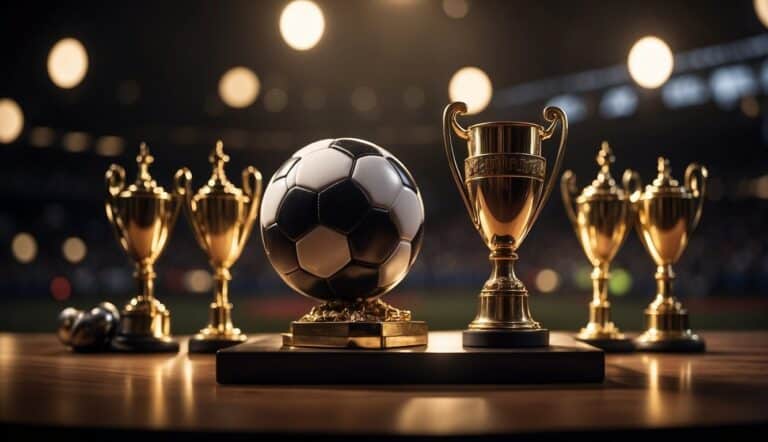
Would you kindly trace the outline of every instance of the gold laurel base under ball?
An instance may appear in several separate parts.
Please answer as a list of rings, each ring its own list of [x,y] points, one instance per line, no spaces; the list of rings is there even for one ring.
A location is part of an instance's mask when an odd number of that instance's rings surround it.
[[[352,348],[367,349],[384,349],[427,345],[428,327],[424,321],[412,321],[410,311],[395,308],[382,301],[378,300],[355,302],[331,301],[315,307],[298,321],[291,322],[291,332],[283,335],[283,345],[287,347]]]

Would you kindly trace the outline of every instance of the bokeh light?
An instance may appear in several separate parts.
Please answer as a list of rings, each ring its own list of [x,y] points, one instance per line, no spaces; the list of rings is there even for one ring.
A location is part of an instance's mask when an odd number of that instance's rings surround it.
[[[653,36],[646,36],[637,41],[630,50],[628,58],[628,68],[631,76],[636,83],[642,87],[650,89],[654,89],[663,85],[669,78],[673,70],[674,64],[674,59],[670,47],[662,40]]]
[[[87,248],[85,242],[81,238],[75,237],[68,237],[62,244],[62,254],[69,263],[75,264],[81,262],[85,257],[87,253]]]
[[[43,148],[51,146],[55,140],[56,134],[54,130],[48,127],[34,127],[29,131],[28,140],[29,144],[34,147]]]
[[[24,264],[32,262],[35,258],[37,254],[37,243],[34,237],[30,233],[22,232],[14,236],[11,243],[12,254],[17,261]]]
[[[47,70],[52,82],[57,86],[64,89],[70,89],[75,87],[81,83],[87,72],[89,63],[88,56],[85,48],[81,42],[73,38],[66,38],[57,42],[52,48],[48,56],[47,63]]]
[[[559,287],[560,283],[560,278],[557,272],[551,269],[545,268],[538,272],[535,278],[535,283],[537,290],[543,293],[550,293],[554,291]]]
[[[213,280],[209,271],[200,269],[194,269],[186,272],[183,277],[183,282],[186,290],[196,293],[204,293],[210,291],[213,285]]]
[[[442,5],[443,10],[447,16],[456,19],[463,18],[468,14],[469,10],[469,4],[467,0],[443,0]]]
[[[467,104],[468,114],[475,114],[480,112],[487,107],[492,97],[493,90],[491,81],[487,74],[482,70],[476,67],[463,67],[456,72],[452,77],[449,83],[449,96],[451,101],[461,101]]]
[[[54,299],[58,301],[63,301],[69,299],[71,295],[71,284],[68,279],[62,276],[57,276],[52,279],[50,284],[50,288],[51,294]]]
[[[355,110],[361,113],[369,112],[376,108],[378,100],[375,91],[369,87],[363,86],[354,89],[350,97],[350,103]]]
[[[617,296],[621,296],[625,295],[630,291],[633,282],[631,274],[626,270],[622,268],[617,268],[611,271],[611,277],[609,283],[609,292]]]
[[[219,84],[219,93],[223,102],[229,106],[235,108],[244,108],[249,106],[255,101],[258,96],[260,88],[260,82],[256,74],[246,67],[239,66],[228,70],[221,78]]]
[[[16,140],[22,131],[24,124],[24,115],[19,105],[14,100],[7,98],[2,98],[0,101],[0,143],[10,143]]]
[[[279,26],[282,37],[289,46],[297,50],[307,50],[313,48],[319,41],[322,37],[325,27],[325,20],[322,11],[316,3],[306,0],[298,0],[290,3],[284,8],[281,14],[279,22]]]
[[[403,96],[403,100],[406,107],[410,109],[418,109],[422,107],[425,102],[425,93],[423,89],[417,86],[409,86],[404,92]]]
[[[592,288],[591,272],[591,268],[585,266],[581,266],[574,272],[573,277],[573,283],[581,290],[586,290]]]
[[[279,112],[285,109],[287,105],[288,101],[288,97],[286,92],[282,89],[278,88],[272,88],[267,91],[264,96],[264,106],[267,111],[272,112]]]
[[[91,136],[84,132],[69,132],[62,136],[62,144],[65,149],[70,152],[82,152],[86,150],[89,146],[91,142]]]
[[[100,137],[96,142],[96,153],[102,156],[111,157],[120,155],[124,151],[125,141],[122,137],[109,135]]]
[[[755,0],[753,2],[756,15],[764,26],[768,27],[768,0]]]

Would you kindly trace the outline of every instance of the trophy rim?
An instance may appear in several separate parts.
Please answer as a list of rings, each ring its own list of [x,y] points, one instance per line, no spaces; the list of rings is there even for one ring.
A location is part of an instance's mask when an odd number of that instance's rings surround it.
[[[488,127],[492,126],[513,127],[531,127],[539,129],[540,131],[544,131],[544,127],[537,123],[520,121],[508,120],[496,120],[498,121],[493,121],[477,123],[471,125],[467,127],[467,130],[470,131],[476,128]]]
[[[541,155],[532,154],[527,152],[489,152],[476,155],[471,155],[465,158],[464,162],[466,163],[470,159],[483,157],[488,156],[527,156],[532,157],[544,160],[546,163],[547,158],[545,156]]]
[[[166,191],[152,192],[146,192],[130,190],[126,190],[119,193],[115,198],[122,199],[135,199],[139,198],[143,199],[166,200],[172,200],[177,197],[171,193]]]

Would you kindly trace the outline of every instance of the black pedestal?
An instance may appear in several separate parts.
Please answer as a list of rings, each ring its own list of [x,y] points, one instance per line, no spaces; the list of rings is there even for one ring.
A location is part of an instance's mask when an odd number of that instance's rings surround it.
[[[281,335],[257,335],[245,343],[219,351],[216,355],[216,380],[222,384],[500,384],[600,382],[604,379],[604,351],[574,340],[569,334],[552,333],[551,346],[535,348],[479,348],[463,347],[461,331],[449,332],[430,332],[427,346],[375,350],[283,347]]]
[[[118,352],[141,353],[175,353],[179,351],[179,343],[171,339],[161,339],[149,336],[118,335],[111,341],[111,350]]]
[[[577,340],[601,349],[608,353],[629,353],[635,351],[635,345],[632,339],[627,338],[619,339],[582,339],[575,337],[576,341]]]
[[[549,346],[549,329],[524,329],[520,330],[508,329],[497,329],[481,330],[469,329],[463,331],[462,336],[463,346],[468,347],[501,348],[526,348],[545,347]]]
[[[241,339],[198,339],[193,337],[188,340],[188,353],[214,353],[219,350],[243,343],[245,341]]]

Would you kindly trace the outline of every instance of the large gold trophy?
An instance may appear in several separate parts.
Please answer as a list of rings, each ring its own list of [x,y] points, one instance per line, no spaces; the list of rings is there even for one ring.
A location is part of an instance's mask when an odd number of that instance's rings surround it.
[[[135,183],[125,187],[125,169],[113,163],[105,174],[108,193],[105,205],[107,216],[113,226],[119,243],[136,265],[135,277],[138,283],[139,293],[124,307],[118,332],[112,343],[113,348],[119,351],[144,352],[176,352],[180,346],[170,336],[170,313],[154,295],[154,263],[164,249],[179,212],[180,204],[174,195],[163,190],[152,178],[148,170],[153,159],[146,144],[142,143],[137,157],[138,173]]]
[[[597,157],[600,170],[595,180],[579,193],[575,174],[569,170],[565,171],[561,180],[562,199],[579,241],[593,268],[591,276],[593,283],[593,298],[589,305],[589,321],[576,337],[581,340],[609,351],[632,351],[634,347],[631,340],[625,337],[611,319],[611,307],[608,297],[608,283],[610,276],[610,264],[624,241],[634,221],[634,214],[631,199],[631,193],[639,190],[639,180],[635,172],[628,170],[623,175],[623,188],[617,186],[609,168],[615,158],[607,142],[603,142]]]
[[[191,190],[192,173],[184,167],[175,174],[175,185],[177,193],[184,199],[186,212],[192,229],[198,243],[205,252],[214,271],[215,289],[215,299],[210,305],[209,324],[189,340],[189,351],[193,353],[208,353],[243,342],[247,336],[233,326],[231,315],[232,305],[229,301],[228,284],[231,279],[230,268],[238,259],[250,235],[254,223],[257,217],[262,193],[262,178],[260,172],[252,166],[242,171],[243,186],[242,190],[233,185],[226,176],[223,165],[230,159],[223,151],[223,143],[219,140],[209,158],[213,169],[208,182],[194,195]]]
[[[705,167],[694,163],[687,167],[685,174],[685,185],[681,186],[672,176],[668,159],[658,158],[658,175],[655,179],[636,200],[637,220],[637,229],[643,244],[657,266],[655,277],[657,284],[657,296],[645,311],[646,331],[634,341],[638,350],[655,351],[705,351],[705,343],[700,337],[692,332],[689,323],[688,312],[672,294],[672,283],[675,277],[672,266],[679,259],[700,219],[704,200],[706,180],[708,173]]]
[[[568,130],[567,116],[557,107],[544,108],[543,117],[551,124],[546,128],[534,123],[508,121],[479,123],[465,129],[455,119],[466,112],[466,104],[459,102],[448,104],[444,112],[443,125],[444,141],[449,167],[472,222],[491,252],[492,273],[480,292],[478,314],[463,334],[463,345],[471,347],[541,347],[549,345],[549,332],[533,319],[530,312],[527,289],[515,274],[513,266],[518,257],[517,251],[547,201],[561,167]],[[546,158],[541,155],[541,141],[552,137],[559,121],[561,125],[561,139],[554,164],[547,177]],[[451,132],[467,142],[468,152],[462,177],[454,155]]]

